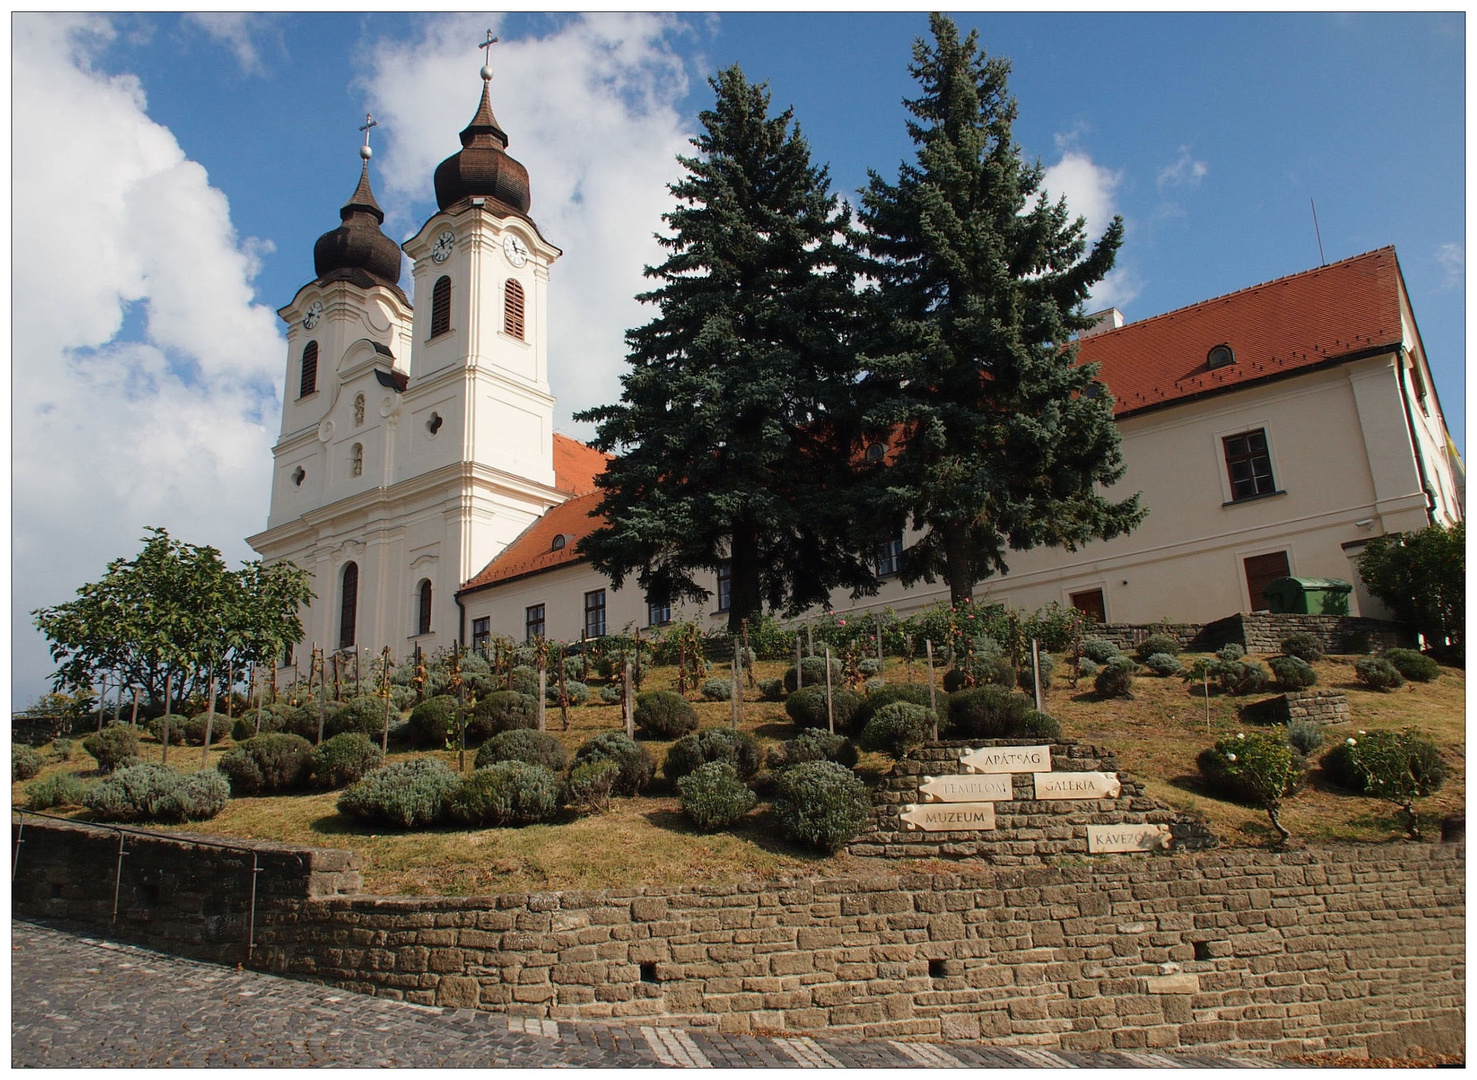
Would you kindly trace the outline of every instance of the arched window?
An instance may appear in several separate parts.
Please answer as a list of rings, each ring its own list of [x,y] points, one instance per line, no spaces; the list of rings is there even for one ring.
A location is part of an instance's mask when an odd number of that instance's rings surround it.
[[[451,300],[451,283],[449,277],[443,276],[436,281],[432,293],[431,321],[430,334],[433,338],[450,330]]]
[[[354,398],[353,408],[354,424],[357,427],[363,425],[365,416],[366,400],[364,395],[361,393]]]
[[[423,579],[419,587],[419,598],[417,634],[429,634],[431,630],[432,596],[432,583],[427,579]]]
[[[363,445],[357,443],[353,445],[351,453],[351,475],[355,477],[363,476]]]
[[[342,575],[342,587],[339,648],[348,648],[355,646],[355,637],[357,610],[358,567],[356,563],[350,562],[344,568]]]
[[[316,380],[318,361],[318,343],[314,340],[308,342],[303,351],[301,367],[300,398],[316,392]]]
[[[505,285],[505,332],[520,339],[525,338],[525,294],[522,286],[517,280],[508,280]]]

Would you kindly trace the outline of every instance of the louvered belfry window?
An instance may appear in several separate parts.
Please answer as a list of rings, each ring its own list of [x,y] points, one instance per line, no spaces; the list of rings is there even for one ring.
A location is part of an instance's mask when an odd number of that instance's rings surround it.
[[[451,283],[449,277],[443,276],[437,280],[433,288],[430,336],[434,337],[449,331],[450,327],[451,301]]]
[[[508,280],[505,286],[505,332],[520,339],[525,339],[525,294],[522,286],[517,280]]]
[[[300,389],[300,398],[316,392],[316,380],[318,361],[318,344],[315,340],[307,342],[302,355]]]

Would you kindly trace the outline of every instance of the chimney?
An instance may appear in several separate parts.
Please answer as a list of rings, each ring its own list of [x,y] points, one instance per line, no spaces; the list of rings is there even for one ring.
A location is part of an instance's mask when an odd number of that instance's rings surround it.
[[[1079,333],[1079,341],[1099,334],[1120,328],[1124,325],[1124,316],[1116,307],[1111,307],[1102,311],[1091,314],[1087,317],[1095,320],[1093,325]]]

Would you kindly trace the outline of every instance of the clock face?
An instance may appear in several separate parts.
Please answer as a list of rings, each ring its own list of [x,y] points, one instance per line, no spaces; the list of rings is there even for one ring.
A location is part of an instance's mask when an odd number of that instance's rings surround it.
[[[506,258],[514,267],[522,267],[527,263],[529,256],[529,250],[523,241],[515,235],[510,233],[505,235],[503,242],[503,246]]]
[[[455,239],[455,235],[450,229],[438,235],[432,250],[432,259],[437,263],[442,263],[450,256]]]
[[[303,327],[307,330],[311,330],[315,328],[321,318],[323,307],[321,301],[313,301],[308,307],[302,320]]]

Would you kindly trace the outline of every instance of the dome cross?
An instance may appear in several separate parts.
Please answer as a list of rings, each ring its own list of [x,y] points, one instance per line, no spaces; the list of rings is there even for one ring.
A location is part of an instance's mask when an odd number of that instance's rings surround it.
[[[491,28],[486,31],[486,40],[477,47],[484,49],[484,65],[481,71],[481,76],[484,81],[490,81],[492,77],[492,70],[490,66],[490,47],[499,42],[499,38],[493,35]]]
[[[360,156],[367,161],[372,157],[372,151],[369,142],[369,131],[373,126],[378,126],[378,122],[373,119],[371,114],[366,113],[365,123],[359,127],[359,130],[364,133],[364,143],[360,150]]]

